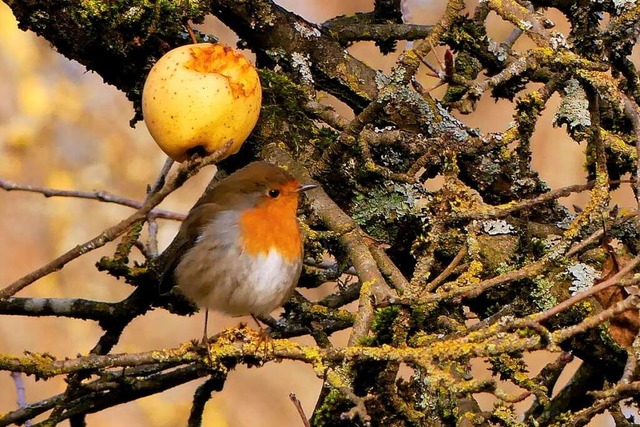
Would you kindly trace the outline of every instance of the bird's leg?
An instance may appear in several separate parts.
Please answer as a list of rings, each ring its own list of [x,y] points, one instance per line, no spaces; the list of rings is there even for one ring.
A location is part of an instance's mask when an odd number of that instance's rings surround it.
[[[273,340],[262,326],[261,324],[255,315],[251,314],[252,319],[253,319],[258,327],[259,331],[259,335],[258,342],[255,349],[256,353],[264,344],[264,348],[265,354],[268,347],[271,347],[271,351],[274,352],[273,344]]]
[[[208,321],[208,316],[209,312],[208,308],[206,309],[205,310],[205,315],[204,328],[202,340],[200,344],[204,346],[208,344],[208,335],[207,331]]]
[[[263,330],[262,326],[258,319],[255,315],[251,314],[252,319],[253,319],[257,326],[261,331]]]
[[[209,366],[213,365],[213,359],[211,355],[211,352],[208,341],[208,333],[207,328],[208,324],[209,310],[207,307],[205,310],[205,315],[204,328],[202,340],[201,342],[201,346],[205,347],[207,352],[207,361],[209,365]]]

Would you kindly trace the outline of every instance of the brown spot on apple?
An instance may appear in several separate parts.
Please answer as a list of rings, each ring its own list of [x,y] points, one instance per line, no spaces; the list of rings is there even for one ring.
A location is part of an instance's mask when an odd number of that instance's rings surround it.
[[[221,75],[228,79],[229,85],[235,96],[249,96],[253,94],[259,86],[259,82],[255,68],[242,54],[225,45],[204,43],[200,44],[192,45],[190,51],[191,60],[184,64],[186,68],[205,74],[213,73]]]

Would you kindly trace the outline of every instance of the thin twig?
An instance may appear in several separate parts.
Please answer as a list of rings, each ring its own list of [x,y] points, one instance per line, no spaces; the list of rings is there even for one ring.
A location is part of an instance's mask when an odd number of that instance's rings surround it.
[[[158,233],[158,223],[153,215],[149,214],[147,217],[147,221],[148,239],[144,246],[145,250],[145,256],[148,258],[153,258],[157,257],[158,253],[158,241],[157,237]]]
[[[549,46],[551,38],[551,34],[546,28],[546,18],[535,11],[531,11],[514,0],[505,0],[501,2],[497,0],[488,0],[487,4],[489,8],[499,15],[505,20],[510,22],[525,32],[538,46],[543,47]]]
[[[534,321],[541,323],[581,301],[609,287],[616,285],[622,285],[622,280],[634,270],[640,263],[640,256],[637,256],[616,273],[614,276],[594,286],[567,299],[548,310],[539,314],[534,317]]]
[[[636,370],[638,361],[634,352],[633,349],[627,349],[627,358],[623,372],[619,382],[624,383],[629,383],[634,380]]]
[[[434,302],[459,297],[470,298],[474,298],[480,295],[489,289],[499,285],[519,280],[536,275],[543,271],[548,261],[547,259],[541,259],[525,266],[520,269],[505,273],[478,283],[441,293],[431,293],[424,296],[421,300],[426,303]]]
[[[194,31],[189,23],[188,17],[183,20],[183,25],[186,30],[188,33],[193,44],[197,44],[198,42],[197,38]]]
[[[289,395],[290,400],[292,401],[295,407],[299,414],[302,421],[304,427],[311,427],[311,426],[300,401],[295,394],[296,393],[290,392]]]
[[[120,196],[103,190],[97,191],[64,190],[17,183],[4,179],[0,179],[0,188],[7,191],[19,191],[37,193],[41,194],[47,198],[52,197],[63,197],[85,199],[95,200],[108,203],[112,203],[136,209],[141,209],[144,203],[138,201]],[[183,221],[186,215],[161,209],[153,209],[150,213],[159,218],[181,221]]]
[[[432,281],[425,286],[424,292],[432,292],[442,283],[449,277],[456,268],[463,260],[467,253],[467,247],[463,246],[456,255],[449,265]]]
[[[27,405],[26,394],[22,374],[18,372],[11,372],[10,375],[15,383],[17,395],[17,404],[19,409],[24,409]],[[32,425],[31,420],[27,420],[24,424],[25,427],[31,427]]]
[[[591,181],[585,184],[577,184],[559,188],[542,194],[533,198],[494,206],[488,205],[483,205],[482,209],[477,211],[475,210],[458,213],[454,213],[450,216],[451,220],[468,219],[475,219],[477,220],[502,218],[521,210],[528,209],[547,202],[571,195],[571,194],[586,191],[591,189],[595,186],[595,181]]]
[[[415,43],[413,49],[409,49],[401,54],[397,61],[392,74],[391,80],[405,84],[409,83],[413,78],[418,68],[418,64],[411,60],[411,56],[425,56],[429,53],[430,46],[439,43],[443,34],[449,31],[455,20],[465,8],[465,2],[460,0],[448,0],[446,8],[441,18],[435,24],[427,37]]]
[[[512,271],[484,280],[479,283],[454,289],[450,291],[439,293],[430,293],[420,298],[421,303],[429,303],[461,297],[464,298],[475,298],[491,288],[499,285],[533,276],[540,273],[546,266],[549,261],[548,256],[537,261],[531,263],[517,270]],[[597,240],[603,233],[601,228],[586,239],[574,245],[566,252],[565,257],[572,257]],[[635,217],[636,213],[632,213],[618,219],[615,223],[621,223]]]
[[[358,136],[369,122],[371,122],[384,106],[382,102],[377,101],[373,101],[365,108],[352,120],[346,125],[336,140],[336,142],[325,149],[319,161],[314,164],[312,171],[312,175],[319,175],[332,164],[334,158],[344,146],[352,146],[356,145]]]
[[[182,164],[170,181],[157,192],[150,196],[138,211],[123,221],[105,230],[89,241],[77,246],[43,266],[26,275],[0,290],[0,299],[10,297],[35,281],[51,273],[59,270],[69,262],[88,252],[96,249],[115,239],[129,228],[133,224],[142,219],[167,196],[183,184],[185,180],[196,173],[203,167],[213,163],[225,154],[230,142],[211,155],[203,158],[199,158]]]
[[[596,402],[586,408],[572,414],[571,419],[563,421],[563,425],[568,427],[579,426],[583,426],[597,414],[626,398],[637,395],[640,390],[640,382],[637,381],[629,384],[617,384],[614,388],[604,391]]]
[[[376,243],[373,242],[368,245],[372,255],[376,262],[381,273],[388,278],[389,283],[397,292],[403,292],[407,287],[409,283],[408,281],[402,272],[389,257],[383,248]]]
[[[573,336],[580,334],[605,322],[619,314],[632,309],[637,309],[640,301],[640,296],[636,294],[633,294],[605,310],[600,312],[595,315],[588,317],[578,324],[560,330],[553,333],[552,336],[554,342],[561,342]],[[640,284],[640,279],[635,279],[628,283],[635,285]]]
[[[147,200],[149,196],[155,193],[161,189],[164,185],[166,181],[166,177],[167,177],[171,168],[174,163],[174,159],[167,157],[156,179],[152,185],[147,189],[147,197],[145,201]]]
[[[64,393],[62,393],[57,395],[35,402],[17,410],[6,413],[3,417],[0,418],[0,426],[4,427],[13,424],[19,425],[22,424],[26,425],[27,422],[31,422],[31,420],[41,414],[50,410],[54,407],[62,402],[64,398]]]
[[[572,257],[581,252],[591,245],[598,241],[605,233],[605,228],[599,228],[589,236],[581,241],[572,246],[565,255],[567,258]],[[610,230],[613,227],[618,226],[624,223],[629,220],[637,217],[637,212],[633,212],[624,215],[614,220],[611,224],[605,223]]]
[[[350,121],[345,117],[337,113],[333,107],[314,101],[310,101],[303,106],[303,109],[308,113],[320,119],[330,126],[337,130],[343,131],[348,126]]]

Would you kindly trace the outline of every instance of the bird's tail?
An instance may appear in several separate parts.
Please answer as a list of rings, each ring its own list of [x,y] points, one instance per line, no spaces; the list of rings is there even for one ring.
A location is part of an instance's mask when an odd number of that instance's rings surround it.
[[[189,314],[193,314],[198,311],[197,306],[186,298],[179,289],[175,286],[174,275],[174,270],[180,260],[179,253],[181,248],[177,246],[175,240],[167,249],[151,261],[148,270],[152,277],[153,282],[156,284],[156,289],[159,305],[173,313],[182,315]]]

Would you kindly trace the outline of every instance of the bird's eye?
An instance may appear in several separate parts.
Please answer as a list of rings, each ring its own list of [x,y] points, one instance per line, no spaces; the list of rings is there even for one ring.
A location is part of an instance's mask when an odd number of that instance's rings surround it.
[[[272,189],[268,191],[268,195],[272,198],[276,198],[280,195],[280,191],[276,189]]]

